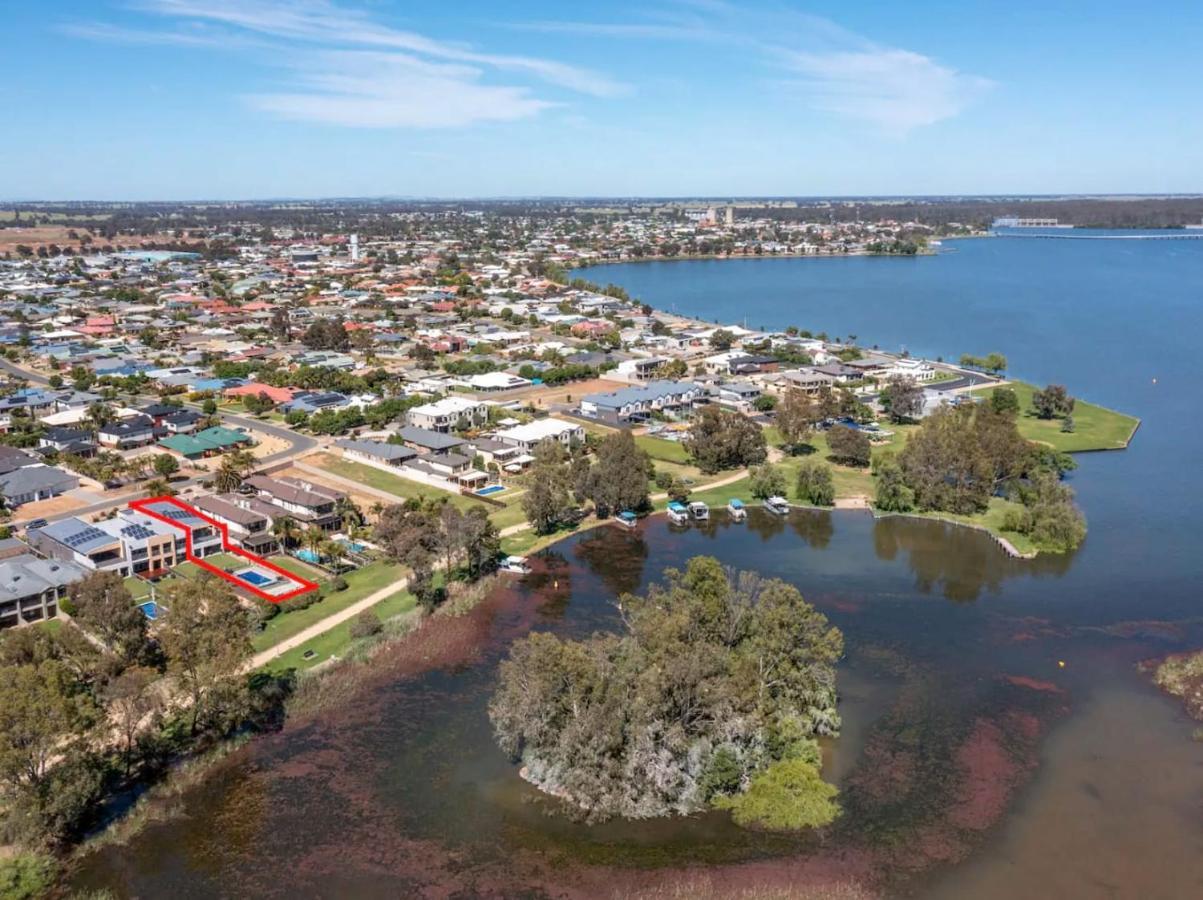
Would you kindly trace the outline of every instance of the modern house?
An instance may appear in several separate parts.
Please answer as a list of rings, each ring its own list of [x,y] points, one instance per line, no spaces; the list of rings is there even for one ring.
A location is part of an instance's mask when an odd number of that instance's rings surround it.
[[[341,517],[336,511],[338,501],[344,495],[312,484],[291,479],[278,479],[263,475],[254,475],[244,480],[243,487],[252,490],[262,499],[281,510],[281,514],[288,515],[305,524],[315,526],[324,530],[335,530],[341,525]]]
[[[583,397],[580,404],[580,415],[614,424],[646,420],[654,413],[661,413],[671,417],[687,415],[699,404],[708,402],[709,393],[703,386],[690,382],[664,381],[654,381],[646,384],[622,389],[613,392],[590,394]]]
[[[39,440],[39,447],[62,453],[68,453],[83,456],[90,456],[94,454],[97,448],[91,432],[83,429],[77,429],[62,427],[51,427],[44,430]]]
[[[0,629],[56,617],[59,602],[67,593],[68,586],[86,576],[89,571],[75,563],[52,559],[41,559],[27,552],[0,560]]]
[[[120,450],[143,446],[153,443],[155,439],[154,420],[147,416],[138,417],[109,423],[100,427],[97,432],[97,441],[103,447]]]
[[[195,507],[222,524],[226,525],[229,540],[250,551],[263,556],[279,551],[279,541],[272,531],[273,517],[265,511],[266,504],[257,502],[252,498],[236,494],[198,496],[192,502]]]

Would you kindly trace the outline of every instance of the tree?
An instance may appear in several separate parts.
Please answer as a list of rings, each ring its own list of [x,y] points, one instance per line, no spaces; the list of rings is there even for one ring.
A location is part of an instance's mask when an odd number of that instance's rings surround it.
[[[164,702],[164,696],[158,689],[159,672],[148,667],[134,666],[128,668],[106,685],[103,695],[109,718],[121,738],[125,775],[129,776],[134,752],[139,732],[144,729],[153,729]]]
[[[292,331],[290,318],[288,309],[284,307],[276,307],[273,311],[269,326],[269,329],[272,334],[279,342],[284,343],[291,341],[292,337]]]
[[[784,470],[777,466],[766,464],[752,469],[750,475],[750,489],[752,496],[761,499],[773,496],[782,496],[786,494],[787,488],[787,482]]]
[[[0,666],[0,781],[25,801],[37,807],[44,801],[40,794],[55,758],[74,759],[96,719],[98,711],[87,693],[79,689],[79,685],[62,661],[50,658],[33,663]]]
[[[179,464],[176,458],[167,453],[163,453],[156,456],[153,463],[153,468],[157,475],[163,478],[169,478],[178,472],[180,468]]]
[[[148,624],[145,616],[135,603],[121,576],[114,572],[97,571],[90,574],[72,586],[69,595],[74,611],[72,615],[85,630],[94,634],[126,664],[131,664],[144,657],[148,646]]]
[[[324,350],[345,351],[350,348],[350,339],[342,317],[332,319],[320,318],[313,322],[305,332],[301,339],[306,346],[315,350]]]
[[[292,543],[296,541],[300,532],[299,526],[295,520],[288,516],[281,516],[274,519],[272,523],[272,532],[274,536],[278,538],[282,547],[286,548]]]
[[[840,424],[835,424],[827,431],[827,442],[832,457],[835,461],[849,466],[862,467],[869,465],[871,455],[871,443],[869,437],[863,431]]]
[[[879,510],[886,512],[905,512],[914,508],[914,492],[906,484],[902,470],[893,454],[889,453],[883,455],[875,464],[876,488],[874,505]]]
[[[1075,406],[1075,400],[1068,393],[1066,388],[1062,385],[1049,384],[1045,389],[1034,391],[1032,397],[1033,410],[1038,418],[1047,420],[1058,417],[1063,417],[1071,415]]]
[[[591,470],[589,495],[597,507],[599,516],[622,510],[640,510],[646,508],[649,502],[648,475],[650,464],[647,456],[635,443],[633,435],[629,431],[623,430],[605,437],[597,447],[597,460]]]
[[[834,483],[830,467],[819,460],[804,460],[798,471],[796,486],[796,494],[803,502],[818,506],[833,506],[835,498]]]
[[[775,420],[777,428],[785,441],[787,448],[792,449],[806,443],[815,425],[819,419],[819,412],[816,405],[806,393],[796,388],[787,388],[776,409]]]
[[[193,735],[202,727],[212,727],[224,733],[245,710],[248,697],[247,680],[240,670],[252,652],[250,615],[224,581],[204,575],[195,579],[178,579],[163,589],[165,614],[157,636],[167,661],[168,669],[188,698],[190,705],[190,730]]]
[[[767,448],[763,431],[758,425],[737,412],[724,410],[716,406],[705,406],[695,418],[685,446],[702,472],[713,473],[726,469],[742,468],[764,462],[767,456]]]
[[[915,502],[921,508],[971,515],[985,508],[995,486],[996,466],[983,448],[973,424],[975,410],[968,406],[939,408],[927,417],[920,428],[908,440],[899,457],[906,483],[915,492]]]
[[[923,411],[924,399],[923,388],[911,377],[892,376],[880,394],[881,403],[895,423],[911,421],[918,418]]]
[[[202,404],[202,412],[207,416],[212,416],[216,415],[218,408],[216,400],[211,397],[207,397]]]
[[[535,460],[526,477],[527,489],[522,498],[522,507],[528,521],[538,534],[546,534],[555,530],[572,504],[570,495],[571,475],[565,453],[558,441],[542,441],[535,449]]]
[[[718,329],[711,334],[709,339],[709,343],[712,348],[721,352],[727,351],[733,346],[735,339],[735,335],[730,331],[726,329]]]
[[[840,808],[835,799],[839,789],[823,781],[815,765],[803,759],[787,759],[773,764],[753,777],[745,793],[735,796],[722,796],[715,805],[732,811],[732,820],[740,826],[775,831],[797,831],[829,824],[840,814]]]
[[[1004,386],[997,386],[990,392],[989,405],[994,412],[1004,414],[1017,415],[1020,411],[1020,404],[1017,393],[1011,388]]]
[[[660,379],[669,380],[674,380],[682,378],[688,373],[688,365],[683,359],[675,358],[660,365],[656,371],[656,377]]]

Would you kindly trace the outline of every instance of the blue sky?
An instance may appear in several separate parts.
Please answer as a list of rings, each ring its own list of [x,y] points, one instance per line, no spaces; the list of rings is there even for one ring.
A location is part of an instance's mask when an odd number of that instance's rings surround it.
[[[863,2],[843,4],[654,0],[629,4],[388,0],[58,0],[7,4],[0,42],[4,137],[0,142],[0,197],[14,199],[223,199],[332,196],[759,195],[1203,192],[1203,11],[1196,2]]]

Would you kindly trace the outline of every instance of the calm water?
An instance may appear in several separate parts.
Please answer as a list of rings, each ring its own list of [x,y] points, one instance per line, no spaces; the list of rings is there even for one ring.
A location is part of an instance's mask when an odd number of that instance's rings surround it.
[[[1203,895],[1203,746],[1190,742],[1192,725],[1134,671],[1137,660],[1203,642],[1203,556],[1193,520],[1200,499],[1197,335],[1203,332],[1203,245],[1155,241],[958,241],[955,252],[925,259],[767,260],[632,265],[595,270],[586,277],[617,282],[659,306],[719,319],[776,327],[792,324],[930,356],[1001,350],[1024,379],[1064,381],[1075,394],[1140,415],[1145,420],[1132,450],[1082,457],[1072,480],[1091,523],[1087,543],[1071,557],[1010,561],[984,536],[948,526],[848,513],[794,513],[786,523],[754,512],[748,523],[676,532],[658,520],[633,533],[607,527],[567,541],[542,560],[540,570],[458,623],[452,663],[418,677],[384,674],[334,711],[254,743],[183,800],[183,816],[145,831],[131,847],[107,849],[84,861],[75,883],[141,897],[495,895],[612,895],[704,873],[712,887],[808,883],[836,872],[862,876],[890,895],[954,897],[1178,897]],[[611,600],[699,552],[790,580],[846,631],[850,654],[840,673],[845,733],[827,749],[827,774],[843,788],[845,819],[823,842],[756,835],[733,828],[722,815],[587,827],[551,815],[492,744],[485,709],[497,662],[510,642],[533,627],[577,635],[614,625]]]

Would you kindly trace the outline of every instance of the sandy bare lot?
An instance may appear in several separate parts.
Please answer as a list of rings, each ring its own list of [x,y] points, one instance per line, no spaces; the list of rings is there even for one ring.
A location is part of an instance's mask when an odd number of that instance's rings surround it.
[[[625,382],[603,379],[592,379],[592,380],[573,382],[558,386],[541,388],[527,395],[532,406],[539,408],[546,408],[556,405],[569,405],[579,402],[580,397],[593,393],[611,392],[631,386]]]

